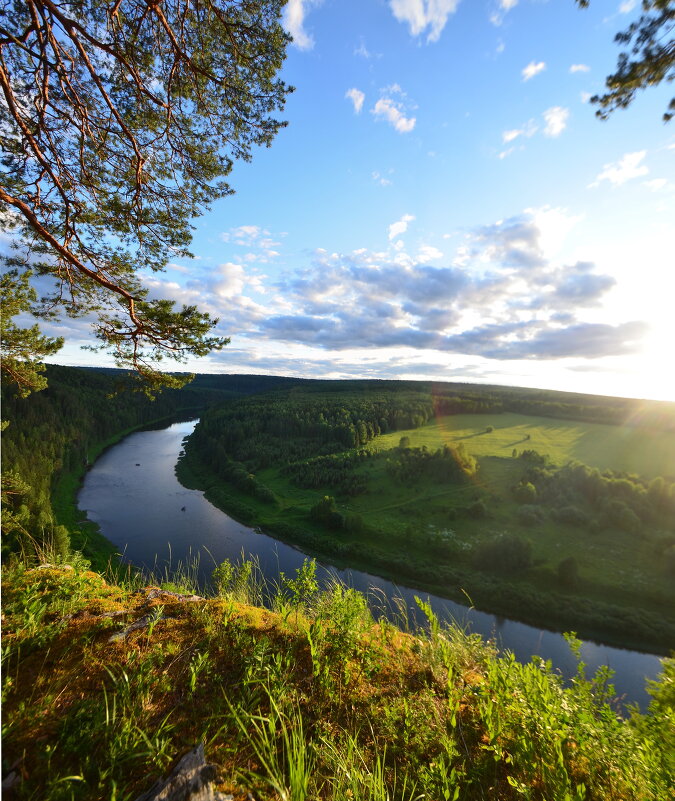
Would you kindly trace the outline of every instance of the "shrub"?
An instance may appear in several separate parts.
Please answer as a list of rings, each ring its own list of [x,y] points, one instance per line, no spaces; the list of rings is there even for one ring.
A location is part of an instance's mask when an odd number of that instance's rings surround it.
[[[520,523],[530,526],[536,525],[545,521],[545,512],[541,507],[529,504],[523,504],[517,509],[516,516]]]
[[[570,556],[560,561],[557,568],[557,574],[559,582],[563,587],[570,588],[574,587],[578,582],[578,567],[576,559]]]
[[[475,566],[479,568],[502,573],[519,573],[529,568],[532,564],[531,543],[514,535],[500,534],[489,541],[481,544],[475,549],[473,561]]]
[[[483,500],[477,500],[466,508],[467,515],[475,519],[484,519],[488,517],[488,510],[487,506]]]
[[[520,503],[527,504],[531,504],[535,502],[537,498],[537,491],[535,486],[531,482],[523,481],[514,487],[512,491],[515,499]]]
[[[584,511],[573,505],[568,505],[552,510],[552,515],[556,521],[569,525],[577,527],[587,527],[590,523],[590,518]]]

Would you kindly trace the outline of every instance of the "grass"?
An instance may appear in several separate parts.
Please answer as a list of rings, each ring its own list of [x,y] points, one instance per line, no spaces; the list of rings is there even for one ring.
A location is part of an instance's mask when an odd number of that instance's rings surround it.
[[[604,425],[504,414],[500,415],[456,415],[416,429],[376,437],[368,446],[372,457],[353,469],[367,478],[367,493],[353,497],[338,497],[338,509],[345,515],[357,515],[363,522],[362,530],[328,530],[310,519],[309,511],[323,496],[335,493],[329,485],[316,489],[297,488],[277,467],[259,471],[257,479],[274,493],[275,504],[263,502],[210,475],[190,456],[178,465],[181,482],[206,490],[207,499],[244,523],[259,526],[278,537],[339,564],[369,571],[464,603],[467,592],[478,608],[558,630],[573,628],[585,637],[617,645],[666,653],[675,645],[675,589],[658,544],[667,533],[656,524],[638,536],[606,523],[595,531],[560,523],[546,513],[537,525],[522,523],[512,489],[523,477],[528,465],[511,454],[527,448],[550,454],[559,464],[581,455],[594,456],[596,465],[605,451],[640,436],[650,440],[649,432]],[[424,447],[433,452],[443,444],[461,444],[479,459],[476,475],[460,484],[440,481],[393,481],[387,470],[388,459],[395,458],[401,437],[408,436],[411,448]],[[476,549],[504,531],[532,544],[533,567],[523,574],[499,575],[483,571],[471,561]],[[557,575],[558,564],[573,556],[579,571],[574,586],[563,586]],[[643,456],[637,445],[627,450],[622,467],[633,468]],[[661,454],[664,460],[669,447],[675,453],[675,435],[661,434]],[[466,510],[479,499],[487,505],[488,515],[475,517]]]
[[[618,715],[605,674],[587,678],[582,667],[570,688],[541,659],[524,666],[460,629],[441,625],[420,601],[429,623],[422,631],[403,631],[385,620],[374,620],[361,595],[337,583],[320,593],[313,581],[312,563],[274,588],[261,588],[254,567],[224,566],[219,575],[220,595],[190,602],[143,587],[114,584],[83,568],[30,569],[15,563],[3,571],[3,767],[17,776],[16,797],[43,801],[135,799],[197,742],[204,742],[208,760],[218,767],[218,788],[240,800],[250,793],[260,801],[332,801],[369,798],[373,801],[564,799],[571,801],[673,799],[673,662],[664,663],[669,678],[656,688],[650,713]],[[144,616],[155,622],[112,642],[110,636]],[[270,600],[266,609],[238,599],[264,596]]]
[[[575,460],[603,470],[625,471],[649,478],[660,475],[675,477],[675,432],[664,432],[641,427],[607,425],[508,413],[489,415],[460,414],[438,418],[435,422],[421,428],[379,436],[369,446],[376,450],[387,450],[398,446],[401,436],[409,436],[411,447],[427,446],[430,450],[462,442],[470,453],[479,457],[491,456],[510,457],[514,448],[519,451],[530,448],[549,455],[552,462],[559,465]],[[492,426],[494,430],[486,434],[487,426]]]

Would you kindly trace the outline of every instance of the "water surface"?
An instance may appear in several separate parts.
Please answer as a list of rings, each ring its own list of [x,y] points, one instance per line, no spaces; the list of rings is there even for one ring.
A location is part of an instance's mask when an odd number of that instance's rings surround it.
[[[225,559],[237,560],[243,555],[256,558],[266,578],[276,580],[280,571],[292,575],[306,557],[301,551],[236,522],[206,500],[202,491],[185,489],[177,480],[174,470],[184,439],[194,428],[196,421],[177,423],[163,429],[134,433],[101,455],[87,475],[78,497],[79,506],[129,561],[140,567],[161,568],[187,561],[199,553],[202,575],[208,575],[215,565]],[[357,570],[340,570],[321,563],[318,572],[320,577],[337,575],[350,585],[364,592],[374,591],[385,598],[400,597],[415,611],[414,595],[428,599],[435,612],[444,620],[452,618],[473,632],[495,639],[500,646],[511,650],[520,661],[529,661],[534,654],[548,660],[567,677],[576,672],[575,659],[562,635],[468,608],[443,598],[394,584],[384,579]],[[580,652],[590,674],[603,664],[617,671],[613,680],[618,696],[646,707],[649,697],[645,691],[645,678],[655,678],[660,670],[660,659],[654,655],[610,647],[585,641]]]

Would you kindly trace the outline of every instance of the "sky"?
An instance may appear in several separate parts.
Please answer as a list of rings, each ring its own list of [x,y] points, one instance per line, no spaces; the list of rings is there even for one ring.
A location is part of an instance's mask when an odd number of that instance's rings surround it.
[[[225,350],[185,365],[195,372],[276,374],[322,378],[401,378],[518,385],[603,394],[675,400],[672,347],[675,337],[675,122],[662,123],[673,84],[641,92],[631,106],[600,122],[588,98],[603,90],[605,76],[614,71],[620,47],[612,39],[640,13],[635,0],[595,0],[583,11],[571,0],[289,0],[283,23],[293,38],[281,77],[296,87],[283,114],[288,123],[268,149],[257,150],[251,163],[236,164],[230,178],[235,194],[219,201],[196,222],[192,259],[179,259],[163,273],[144,276],[153,295],[196,304],[220,318],[218,333],[232,338]],[[67,335],[68,345],[52,360],[62,364],[111,364],[79,348],[88,338],[83,324],[67,322],[49,331]]]

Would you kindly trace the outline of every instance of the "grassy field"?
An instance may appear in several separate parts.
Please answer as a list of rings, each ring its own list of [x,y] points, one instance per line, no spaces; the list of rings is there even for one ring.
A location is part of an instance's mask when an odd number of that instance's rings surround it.
[[[419,482],[405,485],[392,481],[386,471],[387,454],[382,445],[399,441],[401,432],[394,436],[382,437],[374,442],[379,456],[357,470],[368,476],[368,492],[357,497],[338,499],[338,508],[345,513],[359,515],[371,532],[379,532],[378,545],[393,552],[404,548],[407,554],[422,561],[429,560],[429,548],[439,537],[451,540],[460,552],[467,553],[502,531],[517,535],[531,543],[534,563],[541,569],[531,573],[527,581],[545,591],[549,588],[558,564],[565,558],[574,557],[578,563],[580,580],[586,598],[620,603],[646,604],[657,612],[662,601],[668,598],[675,602],[672,576],[665,572],[651,536],[638,537],[614,527],[608,527],[590,536],[587,530],[560,523],[548,518],[535,526],[524,525],[517,520],[519,504],[512,498],[511,487],[518,483],[525,469],[520,459],[482,456],[476,477],[462,485]],[[295,487],[274,468],[258,474],[261,481],[275,492],[280,502],[275,518],[282,520],[291,514],[297,523],[305,518],[313,504],[332,490],[329,486],[315,491]],[[473,519],[463,511],[477,500],[484,500],[489,510],[488,518]],[[343,541],[362,541],[362,535],[339,534]],[[430,427],[411,433],[411,445],[415,445],[412,434],[424,437]]]
[[[495,415],[462,414],[437,418],[435,422],[418,429],[399,431],[376,438],[370,445],[375,450],[386,450],[397,446],[402,436],[409,436],[411,447],[427,447],[432,450],[447,444],[452,446],[462,442],[469,452],[477,457],[492,456],[510,457],[513,450],[533,449],[548,455],[554,464],[562,465],[574,459],[597,468],[635,473],[648,479],[658,475],[675,477],[675,433],[639,428],[504,413]],[[485,433],[488,426],[495,428],[491,433]]]
[[[368,456],[351,462],[348,471],[360,479],[361,493],[340,495],[339,486],[329,480],[318,486],[295,481],[278,466],[258,470],[255,479],[271,495],[266,501],[217,478],[190,456],[178,472],[182,482],[191,470],[196,479],[189,485],[207,490],[208,499],[246,524],[256,525],[333,562],[362,569],[460,601],[468,594],[477,607],[541,625],[577,630],[585,636],[628,647],[650,647],[664,653],[675,646],[675,582],[669,552],[675,539],[675,521],[663,514],[638,521],[639,527],[630,531],[621,519],[609,519],[602,504],[588,502],[558,475],[558,467],[574,461],[646,477],[675,474],[675,435],[613,426],[507,413],[444,417],[421,427],[375,437],[367,446]],[[444,445],[461,446],[478,460],[476,472],[463,478],[440,472],[398,477],[394,468],[424,447],[431,455]],[[513,490],[528,474],[532,463],[519,455],[527,449],[549,456],[556,497],[536,499],[536,521],[523,519],[523,503]],[[517,539],[529,549],[529,567],[511,570],[488,566],[481,556],[499,537]],[[312,518],[311,509],[325,496],[334,496],[340,524],[322,523]],[[560,507],[577,508],[586,522],[571,525],[557,517]],[[574,579],[567,584],[560,574],[562,562],[574,560]],[[399,447],[403,436],[409,441],[405,450]]]

